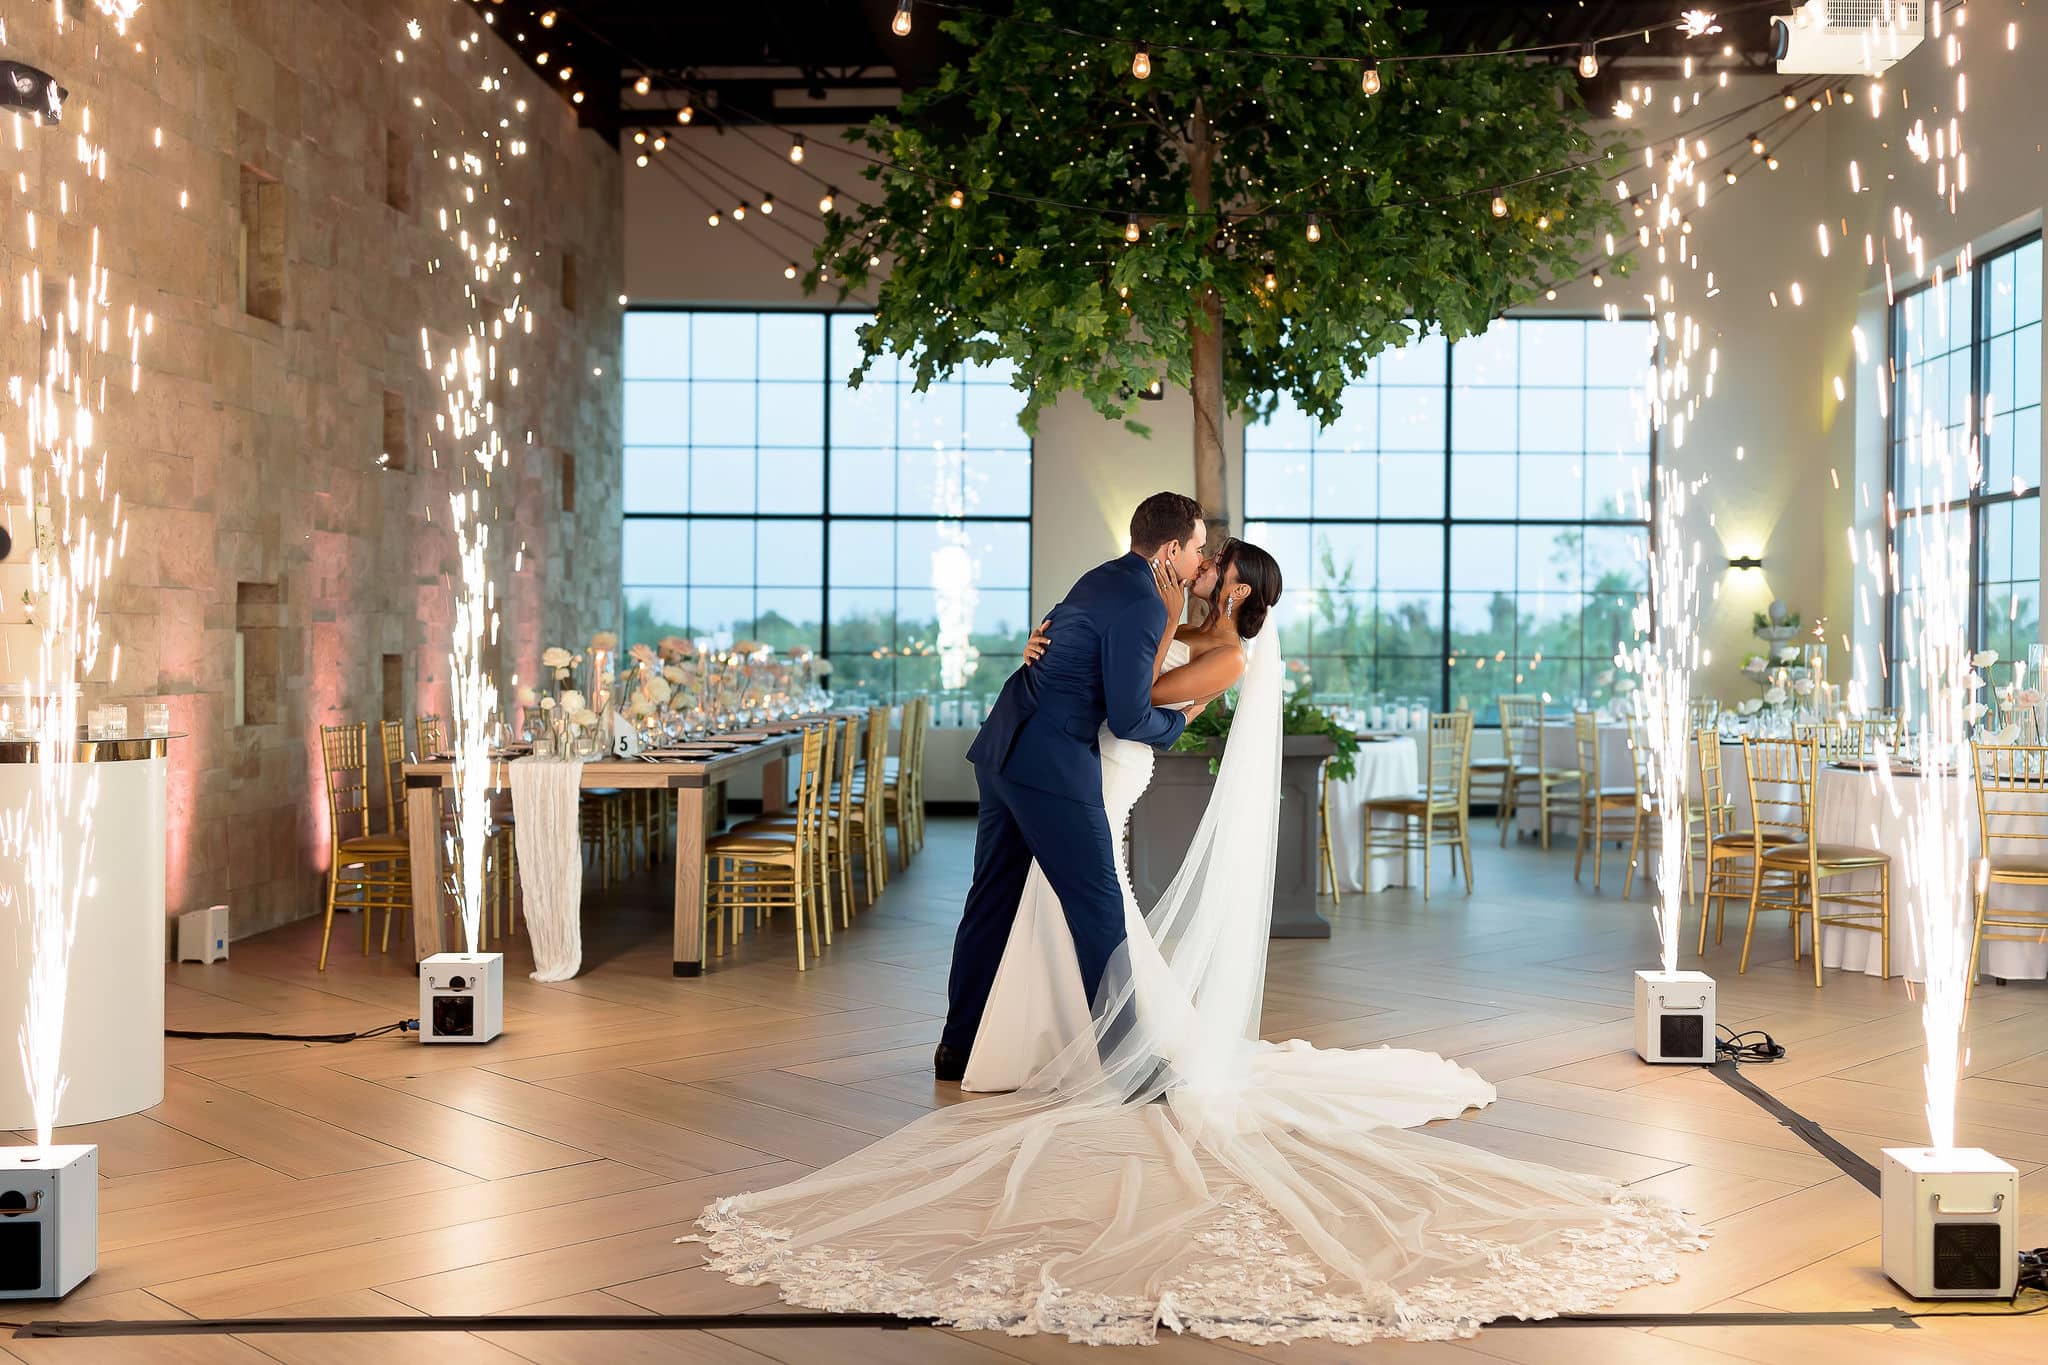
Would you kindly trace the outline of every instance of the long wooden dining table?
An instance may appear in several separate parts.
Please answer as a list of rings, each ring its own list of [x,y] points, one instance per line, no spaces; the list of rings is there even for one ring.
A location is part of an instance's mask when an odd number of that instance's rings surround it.
[[[788,721],[756,727],[771,732],[768,737],[716,752],[698,752],[703,746],[682,745],[685,755],[622,760],[607,757],[583,762],[579,786],[583,789],[655,789],[677,793],[672,974],[678,977],[701,976],[707,948],[703,877],[707,799],[717,787],[747,774],[761,774],[763,811],[781,810],[786,804],[789,754],[802,748],[803,721]],[[442,890],[446,881],[439,794],[454,783],[453,759],[437,756],[404,764],[416,962],[443,950]],[[490,783],[493,790],[509,790],[508,758],[493,758]],[[729,737],[714,737],[712,743],[730,743]]]

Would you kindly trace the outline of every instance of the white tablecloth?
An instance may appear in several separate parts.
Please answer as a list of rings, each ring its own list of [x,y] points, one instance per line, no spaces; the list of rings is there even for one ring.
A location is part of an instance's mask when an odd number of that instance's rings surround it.
[[[1876,849],[1892,855],[1891,894],[1891,965],[1893,974],[1918,982],[1926,977],[1912,929],[1903,868],[1907,811],[1893,812],[1873,773],[1849,771],[1823,765],[1818,774],[1816,827],[1821,841]],[[1883,965],[1877,935],[1849,928],[1825,925],[1822,936],[1823,966],[1880,975]],[[1979,966],[1985,975],[2013,979],[2048,979],[2048,944],[1986,940]],[[1733,826],[1741,830],[1752,827],[1751,806],[1739,740],[1722,744],[1723,782],[1734,803]],[[2048,889],[2000,887],[1993,893],[1994,904],[2013,907],[2048,906]],[[1874,871],[1829,879],[1829,890],[1876,890],[1879,878]],[[1965,792],[1962,803],[1968,812],[1969,855],[1974,861],[1981,847],[1974,792]],[[1971,785],[1968,775],[1933,779],[1900,775],[1893,778],[1905,799],[1905,783],[1933,780]],[[1782,927],[1782,915],[1768,917]]]
[[[1367,869],[1364,851],[1364,803],[1370,799],[1416,794],[1420,787],[1418,748],[1413,739],[1398,736],[1360,742],[1354,776],[1330,784],[1329,802],[1333,848],[1341,886],[1346,891],[1379,891],[1390,885],[1418,885],[1420,877],[1419,855],[1376,854]],[[1374,818],[1381,827],[1398,828],[1402,822],[1398,817],[1381,815]]]
[[[525,919],[535,964],[532,979],[550,983],[573,978],[580,969],[580,915],[582,860],[579,812],[581,762],[527,757],[514,760],[507,768],[516,818],[514,834]]]
[[[1627,786],[1632,782],[1631,769],[1633,761],[1627,725],[1602,723],[1598,728],[1600,783],[1606,787]],[[1545,721],[1540,730],[1543,762],[1548,771],[1577,769],[1578,764],[1575,725],[1570,719]],[[1534,786],[1522,789],[1517,829],[1525,833],[1535,833],[1540,827]],[[1517,756],[1520,763],[1534,765],[1537,755],[1525,736],[1524,752]],[[1572,806],[1574,819],[1576,814],[1575,798],[1565,797]],[[1558,818],[1554,798],[1553,823]]]

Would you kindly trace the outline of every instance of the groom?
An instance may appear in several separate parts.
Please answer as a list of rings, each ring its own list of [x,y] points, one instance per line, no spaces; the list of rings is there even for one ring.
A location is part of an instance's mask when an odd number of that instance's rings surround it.
[[[949,985],[949,1015],[933,1062],[937,1080],[959,1081],[964,1072],[1034,857],[1057,895],[1071,931],[1087,997],[1092,1002],[1109,959],[1124,939],[1124,909],[1104,805],[1097,734],[1104,722],[1119,738],[1162,747],[1173,743],[1187,722],[1183,711],[1152,706],[1150,698],[1159,643],[1169,623],[1158,579],[1167,576],[1184,586],[1197,572],[1207,531],[1202,508],[1195,499],[1165,491],[1144,499],[1130,521],[1130,552],[1084,574],[1048,618],[1060,631],[1060,648],[1011,674],[968,753],[979,785],[979,814],[973,877],[957,935]]]

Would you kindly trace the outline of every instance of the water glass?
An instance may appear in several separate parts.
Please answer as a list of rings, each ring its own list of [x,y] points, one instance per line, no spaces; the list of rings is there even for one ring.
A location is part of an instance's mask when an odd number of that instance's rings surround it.
[[[150,702],[143,705],[145,734],[152,736],[163,736],[170,734],[170,705],[166,702]]]

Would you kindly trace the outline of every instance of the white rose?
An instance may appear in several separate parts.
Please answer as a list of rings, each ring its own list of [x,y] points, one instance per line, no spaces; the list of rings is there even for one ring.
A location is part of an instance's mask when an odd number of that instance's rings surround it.
[[[558,700],[561,707],[572,714],[584,711],[587,707],[587,699],[578,691],[572,689],[562,692]]]
[[[1985,684],[1985,680],[1982,675],[1973,669],[1967,676],[1965,682],[1966,686],[1971,689],[1982,688]]]
[[[1742,667],[1744,671],[1762,671],[1766,666],[1768,661],[1761,655],[1753,654],[1746,659]]]
[[[551,711],[555,709],[557,704],[554,698],[550,696],[541,698],[539,705],[543,711]]]
[[[1740,714],[1746,716],[1756,715],[1762,708],[1762,702],[1757,699],[1749,699],[1741,703],[1737,709]]]
[[[1800,656],[1800,650],[1798,646],[1792,645],[1784,645],[1777,650],[1777,657],[1782,662],[1789,662],[1796,661]]]
[[[673,690],[670,685],[663,677],[655,676],[649,678],[646,685],[647,696],[654,703],[666,702],[673,694]]]
[[[685,681],[686,674],[680,666],[674,665],[669,665],[662,670],[662,677],[671,684],[679,684]]]
[[[1787,693],[1783,687],[1774,685],[1765,692],[1763,700],[1773,706],[1782,705],[1787,699]]]
[[[598,716],[592,711],[586,708],[574,712],[573,723],[579,726],[587,727],[597,724]]]
[[[1965,705],[1963,712],[1964,718],[1967,724],[1974,724],[1981,720],[1988,712],[1988,708],[1983,702],[1973,701]]]
[[[656,708],[653,702],[643,698],[633,700],[629,709],[630,715],[637,719],[645,718],[654,714]]]
[[[1793,685],[1794,692],[1803,696],[1811,693],[1814,689],[1814,682],[1808,678],[1802,678],[1795,681]]]
[[[550,647],[545,649],[540,661],[544,667],[556,669],[569,667],[573,663],[574,657],[568,650],[560,647]]]
[[[522,706],[530,707],[536,705],[537,695],[533,687],[522,685],[517,690],[517,702]]]
[[[1973,667],[1979,669],[1988,668],[1997,662],[2000,656],[1996,650],[1983,650],[1973,654],[1970,661]]]

